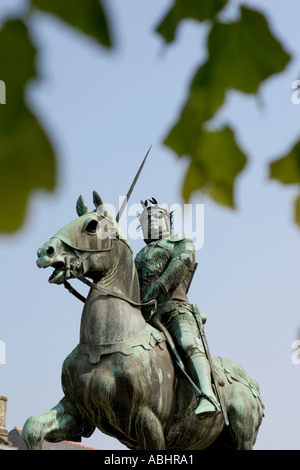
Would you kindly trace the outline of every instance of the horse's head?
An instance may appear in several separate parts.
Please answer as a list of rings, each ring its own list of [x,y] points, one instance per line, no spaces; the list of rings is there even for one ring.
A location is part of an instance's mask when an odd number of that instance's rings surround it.
[[[38,250],[38,256],[37,263],[38,267],[54,267],[54,272],[50,277],[48,282],[59,284],[72,277],[76,277],[77,273],[84,275],[92,275],[98,273],[104,272],[109,269],[113,261],[110,255],[113,245],[113,239],[119,236],[118,227],[115,221],[107,211],[98,193],[94,190],[93,195],[94,203],[96,207],[95,211],[90,211],[84,201],[82,196],[79,197],[76,206],[77,213],[79,217],[62,228],[47,242]]]

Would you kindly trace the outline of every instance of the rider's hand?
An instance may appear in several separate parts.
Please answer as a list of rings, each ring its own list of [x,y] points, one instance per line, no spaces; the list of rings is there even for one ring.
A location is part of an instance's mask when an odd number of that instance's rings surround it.
[[[155,282],[151,288],[149,290],[143,299],[142,303],[146,303],[153,299],[157,299],[160,294],[162,293],[162,289],[160,284],[157,282]]]

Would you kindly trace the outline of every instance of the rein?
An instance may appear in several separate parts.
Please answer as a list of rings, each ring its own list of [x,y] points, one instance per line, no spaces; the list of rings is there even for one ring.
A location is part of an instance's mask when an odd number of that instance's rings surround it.
[[[156,310],[157,304],[157,300],[153,299],[146,303],[138,303],[133,301],[125,296],[119,295],[109,291],[104,288],[98,286],[98,285],[87,279],[81,274],[76,274],[72,272],[76,277],[78,279],[82,282],[87,285],[91,288],[95,289],[105,295],[114,297],[123,300],[132,305],[140,307],[143,306],[147,306],[154,305]],[[84,303],[86,302],[86,298],[76,291],[71,285],[68,281],[64,281],[63,285],[73,295]]]

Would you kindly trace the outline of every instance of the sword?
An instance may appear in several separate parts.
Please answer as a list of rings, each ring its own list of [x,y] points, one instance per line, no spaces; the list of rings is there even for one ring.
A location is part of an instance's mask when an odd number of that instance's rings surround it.
[[[229,426],[229,421],[223,398],[220,392],[219,387],[218,380],[216,376],[215,368],[209,349],[205,333],[203,324],[200,313],[196,304],[192,304],[193,308],[193,314],[198,326],[199,332],[206,356],[210,366],[212,378],[216,391],[219,402],[226,426]]]
[[[146,154],[134,179],[126,196],[124,199],[120,209],[116,217],[116,222],[118,223],[124,210],[127,203],[129,199],[137,181],[139,177],[147,158],[152,146],[153,145],[151,145]]]

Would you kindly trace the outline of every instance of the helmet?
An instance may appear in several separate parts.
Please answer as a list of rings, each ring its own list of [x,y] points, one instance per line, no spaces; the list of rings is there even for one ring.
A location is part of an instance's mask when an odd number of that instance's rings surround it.
[[[144,210],[138,217],[140,224],[142,228],[145,239],[151,239],[151,240],[163,238],[170,236],[171,232],[171,226],[172,214],[164,207],[158,204],[156,200],[152,197],[149,201],[152,205],[148,206],[148,200],[141,201],[142,206]]]

